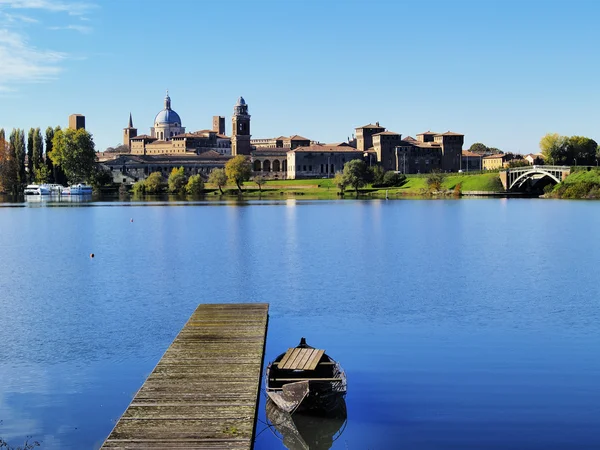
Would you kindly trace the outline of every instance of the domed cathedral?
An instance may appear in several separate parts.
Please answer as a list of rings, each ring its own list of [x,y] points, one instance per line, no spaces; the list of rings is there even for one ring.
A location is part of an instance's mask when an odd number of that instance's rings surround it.
[[[238,101],[234,107],[234,111],[232,119],[232,124],[231,147],[232,156],[241,155],[250,155],[252,150],[250,128],[250,116],[248,113],[248,106],[243,97],[239,97]]]
[[[155,118],[154,125],[151,129],[151,136],[154,138],[165,141],[169,140],[174,136],[185,133],[185,127],[182,127],[180,116],[175,111],[171,109],[171,100],[167,91],[164,101],[164,109],[157,114]]]

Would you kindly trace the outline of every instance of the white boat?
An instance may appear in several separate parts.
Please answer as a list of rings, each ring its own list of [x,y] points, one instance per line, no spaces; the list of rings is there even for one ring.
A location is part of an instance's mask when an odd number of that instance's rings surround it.
[[[25,196],[26,195],[49,195],[50,193],[50,189],[48,185],[44,185],[30,184],[31,185],[27,185],[24,191]]]
[[[57,194],[59,195],[63,193],[63,189],[67,189],[62,186],[63,185],[57,184],[49,184],[48,187],[50,189],[50,193],[53,194]]]
[[[63,187],[61,190],[61,195],[70,195],[71,191],[70,193],[70,188],[68,187]]]
[[[79,183],[80,184],[70,186],[70,195],[91,195],[92,193],[92,188],[91,186]]]

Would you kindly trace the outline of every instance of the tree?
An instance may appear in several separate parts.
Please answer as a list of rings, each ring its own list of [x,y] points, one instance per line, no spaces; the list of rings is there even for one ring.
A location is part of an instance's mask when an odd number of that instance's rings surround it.
[[[541,138],[539,145],[546,164],[566,164],[568,159],[567,154],[567,137],[554,133],[549,133]]]
[[[148,176],[144,182],[144,193],[155,194],[160,192],[162,188],[163,182],[162,174],[159,172],[153,172]]]
[[[369,177],[371,181],[373,184],[378,185],[384,184],[384,178],[385,172],[383,168],[379,165],[376,165],[369,167],[370,177]]]
[[[514,159],[510,161],[509,161],[507,165],[508,168],[514,168],[528,166],[529,164],[529,162],[527,160],[523,159]]]
[[[253,180],[257,185],[259,189],[259,192],[262,192],[262,185],[264,185],[266,183],[267,179],[265,176],[261,175],[258,175],[253,177]]]
[[[347,186],[347,181],[344,175],[341,171],[337,171],[335,175],[333,182],[339,189],[340,190],[340,194],[344,194],[346,186]]]
[[[90,175],[88,179],[89,184],[96,190],[103,186],[111,185],[113,183],[113,179],[111,171],[107,169],[103,166],[95,165],[92,170]]]
[[[488,147],[486,146],[482,143],[477,142],[477,143],[472,144],[469,149],[471,152],[483,155],[484,154],[488,153]]]
[[[566,144],[567,164],[586,165],[591,165],[595,163],[596,155],[598,144],[592,139],[581,136],[572,136],[567,139]]]
[[[18,193],[17,170],[16,160],[12,154],[10,145],[6,140],[5,132],[4,129],[0,129],[0,192],[9,193],[15,195]]]
[[[109,147],[104,150],[105,153],[130,153],[130,149],[128,145],[123,144],[113,147]]]
[[[52,150],[50,154],[53,164],[60,167],[66,176],[67,180],[71,183],[90,180],[96,159],[95,146],[93,140],[92,135],[84,129],[73,130],[69,129],[63,131],[59,129],[54,135],[52,142]]]
[[[44,164],[43,157],[43,138],[40,129],[36,128],[33,135],[33,168],[34,178],[37,178],[37,174],[38,172]],[[42,171],[43,173],[47,173],[46,171]],[[46,175],[46,183],[48,177]]]
[[[398,187],[402,185],[406,180],[406,175],[394,172],[395,171],[389,171],[384,173],[383,182],[384,186]]]
[[[249,158],[245,156],[241,155],[237,155],[228,161],[225,166],[225,172],[228,179],[236,184],[239,193],[242,193],[242,189],[241,186],[244,181],[249,181],[252,171],[251,163]]]
[[[343,174],[345,178],[348,185],[353,186],[355,191],[357,197],[359,188],[363,186],[367,183],[368,177],[368,170],[367,166],[365,162],[361,160],[356,159],[350,161],[345,164],[343,170]]]
[[[49,177],[51,182],[58,182],[56,178],[56,172],[49,154],[52,150],[52,139],[54,135],[54,130],[52,127],[48,127],[45,132],[45,162],[48,169],[50,175]]]
[[[186,187],[186,192],[191,195],[196,196],[201,195],[204,189],[204,183],[201,175],[197,174],[189,177]]]
[[[34,179],[34,165],[33,167],[34,159],[34,129],[30,128],[27,139],[27,180],[30,184]]]
[[[139,196],[145,194],[146,190],[146,185],[145,180],[140,180],[134,184],[132,189],[133,191],[134,196]]]
[[[186,183],[187,182],[183,166],[179,168],[173,168],[169,176],[168,181],[168,188],[169,192],[173,193],[177,193],[181,194],[185,191]]]
[[[20,129],[13,129],[10,136],[9,143],[11,155],[14,160],[16,165],[17,185],[21,186],[27,183],[25,165],[25,157],[26,153],[25,144],[25,138],[24,131]]]
[[[426,182],[429,191],[432,192],[440,191],[442,187],[442,184],[445,178],[444,173],[440,171],[434,170],[427,175]]]
[[[213,169],[209,175],[208,182],[218,187],[219,190],[222,196],[223,192],[222,188],[226,185],[227,181],[227,176],[224,169]]]

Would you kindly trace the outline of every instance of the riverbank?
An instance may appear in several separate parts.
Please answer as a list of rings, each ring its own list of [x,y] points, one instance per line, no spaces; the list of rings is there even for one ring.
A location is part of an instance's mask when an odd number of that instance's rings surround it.
[[[553,189],[545,193],[544,197],[549,198],[572,199],[600,199],[600,169],[591,167],[573,168],[571,172],[564,181],[554,186]]]

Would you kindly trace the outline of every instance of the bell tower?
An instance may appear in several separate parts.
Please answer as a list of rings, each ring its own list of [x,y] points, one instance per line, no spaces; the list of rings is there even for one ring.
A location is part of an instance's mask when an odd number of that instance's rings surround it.
[[[131,138],[133,138],[137,136],[137,129],[133,127],[132,116],[130,112],[128,127],[124,129],[123,138],[123,145],[130,147],[130,142]]]
[[[232,119],[231,150],[233,156],[240,155],[250,155],[252,148],[250,141],[251,136],[250,131],[250,116],[248,113],[248,106],[242,96],[238,100],[234,108],[234,113]]]

